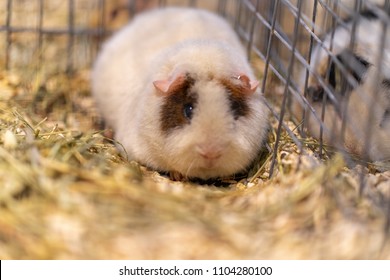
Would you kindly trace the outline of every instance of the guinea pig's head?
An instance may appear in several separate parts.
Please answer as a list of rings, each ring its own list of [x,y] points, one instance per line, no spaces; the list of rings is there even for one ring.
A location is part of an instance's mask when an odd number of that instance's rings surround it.
[[[388,140],[390,136],[390,120],[389,116],[390,106],[390,88],[386,74],[390,72],[384,56],[380,70],[376,64],[374,52],[369,56],[361,50],[361,44],[357,44],[357,50],[351,50],[347,47],[334,52],[332,58],[318,46],[311,57],[310,73],[308,77],[305,97],[311,108],[306,107],[304,121],[311,135],[317,138],[323,137],[325,143],[335,146],[359,157],[367,157],[372,160],[377,161],[390,158],[390,144]],[[301,110],[304,106],[296,102],[294,110],[297,118],[302,118],[303,114]],[[302,95],[304,92],[304,81],[306,77],[306,69],[301,73],[301,81]],[[319,123],[323,124],[322,131]]]
[[[160,134],[164,140],[161,144],[161,154],[166,156],[160,157],[158,165],[167,171],[178,173],[187,178],[197,178],[206,179],[227,176],[241,172],[248,168],[258,154],[264,143],[268,128],[268,110],[265,105],[261,94],[257,89],[259,82],[250,79],[248,75],[240,73],[234,73],[230,76],[219,77],[211,73],[202,74],[183,71],[178,71],[166,79],[154,80],[155,95],[161,100],[159,114],[159,126]]]

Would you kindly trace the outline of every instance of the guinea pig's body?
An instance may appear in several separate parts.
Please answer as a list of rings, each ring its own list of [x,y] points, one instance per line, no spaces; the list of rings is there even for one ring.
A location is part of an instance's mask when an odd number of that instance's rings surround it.
[[[305,122],[310,134],[318,138],[320,137],[320,122],[324,103],[325,111],[323,115],[323,138],[325,143],[335,146],[342,146],[349,152],[360,156],[364,156],[374,161],[390,160],[390,43],[390,28],[387,26],[387,34],[384,34],[383,24],[375,13],[370,11],[364,11],[357,22],[353,50],[350,46],[353,23],[349,22],[344,26],[339,26],[325,37],[323,46],[318,45],[312,52],[310,70],[321,78],[319,79],[313,74],[309,75],[307,94],[307,99],[314,110],[317,117],[306,107]],[[294,109],[296,117],[300,119],[303,115],[302,110],[305,105],[295,103]],[[327,49],[338,59],[330,60]],[[304,89],[305,70],[301,77],[301,84]],[[333,98],[327,93],[333,93]]]
[[[268,112],[261,94],[257,90],[258,83],[246,59],[245,53],[236,35],[227,22],[210,12],[189,8],[166,8],[145,13],[136,17],[134,21],[113,36],[104,46],[96,61],[92,75],[92,88],[94,97],[107,125],[113,128],[116,140],[123,146],[130,158],[156,170],[178,174],[182,177],[204,179],[228,176],[245,170],[258,154],[266,136]]]

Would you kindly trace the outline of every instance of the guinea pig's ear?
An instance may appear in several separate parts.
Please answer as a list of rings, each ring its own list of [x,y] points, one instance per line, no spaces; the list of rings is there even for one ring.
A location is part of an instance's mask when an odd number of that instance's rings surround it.
[[[234,77],[239,80],[241,83],[245,94],[252,94],[255,92],[259,85],[259,81],[251,81],[247,75],[243,74],[240,74]]]
[[[185,83],[186,78],[184,74],[176,74],[166,80],[157,80],[153,82],[154,87],[157,89],[158,94],[165,96],[171,95]]]

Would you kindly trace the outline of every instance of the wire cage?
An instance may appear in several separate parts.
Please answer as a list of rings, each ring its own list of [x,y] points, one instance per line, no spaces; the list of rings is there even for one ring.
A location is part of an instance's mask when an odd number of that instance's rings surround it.
[[[2,0],[0,31],[0,46],[3,51],[0,60],[1,66],[8,70],[29,69],[32,76],[39,69],[44,76],[54,72],[71,73],[75,70],[91,67],[99,47],[106,37],[123,25],[135,15],[147,9],[169,5],[194,6],[214,11],[226,17],[234,27],[248,50],[248,56],[262,81],[261,88],[267,98],[267,104],[277,124],[276,143],[272,149],[277,150],[282,131],[287,132],[303,154],[308,145],[307,136],[316,138],[316,153],[320,158],[329,147],[333,147],[344,153],[348,161],[376,162],[378,169],[386,169],[386,160],[390,158],[390,46],[389,15],[390,5],[388,0],[316,0],[312,1],[294,0],[246,0],[240,1],[232,0],[196,1],[118,0],[114,1],[58,0]],[[275,151],[270,176],[276,162]]]

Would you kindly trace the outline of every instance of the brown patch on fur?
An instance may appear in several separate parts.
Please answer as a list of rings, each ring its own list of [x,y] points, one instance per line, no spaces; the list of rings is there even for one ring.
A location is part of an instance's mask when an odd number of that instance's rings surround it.
[[[170,133],[173,129],[179,128],[185,125],[190,123],[190,119],[186,118],[183,112],[185,106],[191,104],[194,109],[196,107],[197,99],[197,94],[191,91],[192,87],[194,83],[194,79],[187,74],[184,82],[180,87],[176,87],[173,93],[166,97],[164,97],[163,105],[162,105],[160,113],[160,127],[162,131],[166,134]]]
[[[239,117],[243,117],[247,116],[250,112],[250,108],[247,101],[248,95],[244,93],[246,89],[245,89],[243,85],[235,84],[231,81],[227,79],[221,79],[221,84],[225,87],[229,94],[228,98],[230,103],[230,107],[235,119],[238,119]]]

